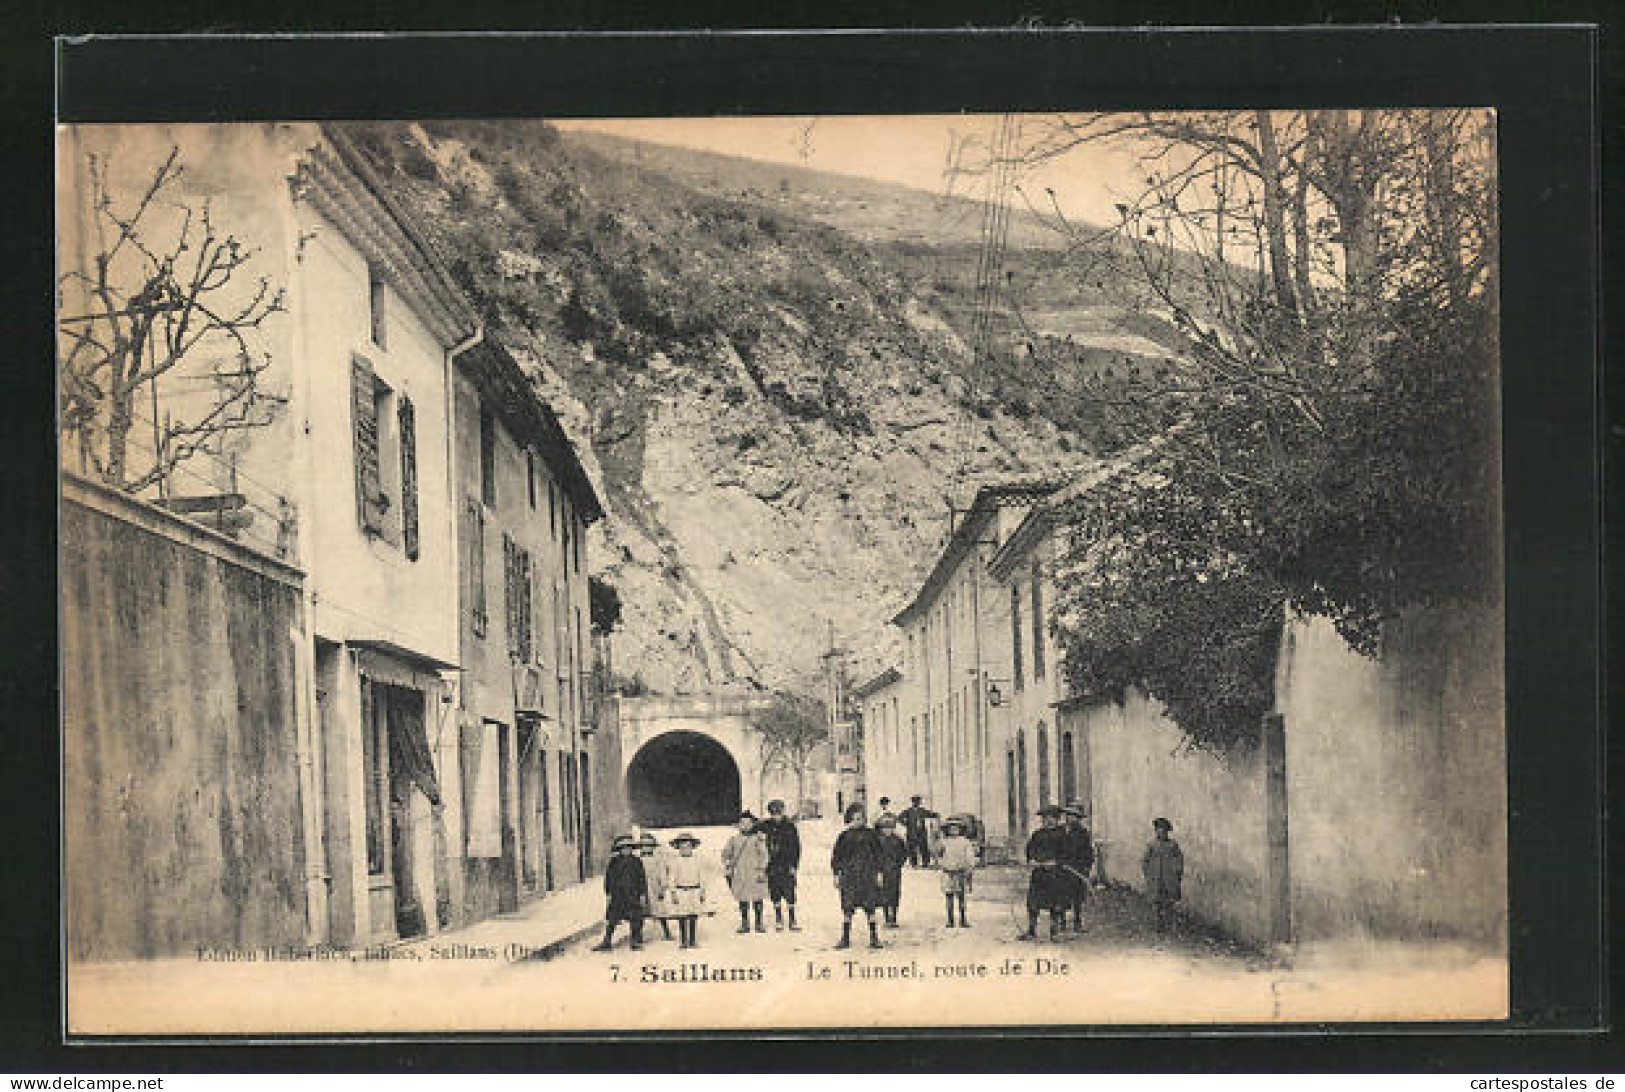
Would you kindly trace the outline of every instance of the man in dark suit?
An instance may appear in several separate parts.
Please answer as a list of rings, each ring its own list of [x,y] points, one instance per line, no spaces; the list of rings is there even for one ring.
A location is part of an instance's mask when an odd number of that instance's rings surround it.
[[[1026,847],[1026,858],[1032,867],[1027,898],[1028,928],[1018,939],[1036,940],[1036,927],[1040,912],[1049,912],[1050,940],[1059,939],[1060,923],[1070,903],[1070,895],[1063,878],[1065,874],[1060,865],[1064,850],[1065,831],[1060,825],[1061,808],[1047,803],[1038,812],[1043,825],[1031,835]]]
[[[932,860],[927,831],[927,821],[938,817],[938,813],[922,807],[922,796],[915,795],[911,797],[911,806],[903,811],[899,817],[905,828],[911,867],[928,867]]]

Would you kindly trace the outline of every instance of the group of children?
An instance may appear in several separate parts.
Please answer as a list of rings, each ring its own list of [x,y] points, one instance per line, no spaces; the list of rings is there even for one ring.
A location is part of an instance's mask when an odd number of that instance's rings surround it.
[[[642,949],[645,918],[656,917],[666,939],[671,940],[670,922],[675,920],[679,927],[681,949],[697,947],[697,918],[705,911],[706,901],[700,862],[693,852],[700,842],[693,834],[685,832],[670,841],[677,855],[662,853],[657,839],[647,832],[637,839],[624,834],[613,841],[612,857],[605,871],[604,883],[607,899],[605,935],[595,951],[610,951],[618,924],[624,921],[629,924],[632,950]]]
[[[633,950],[642,949],[644,919],[655,917],[669,941],[671,920],[679,922],[682,949],[697,947],[697,918],[708,910],[701,865],[694,852],[700,840],[686,831],[670,841],[677,855],[665,854],[652,834],[616,837],[604,881],[608,901],[604,939],[594,950],[610,951],[618,923],[628,922]],[[870,948],[882,948],[876,910],[887,928],[897,928],[903,869],[910,858],[910,846],[897,832],[897,818],[884,811],[870,827],[861,804],[852,804],[844,813],[845,826],[832,847],[831,869],[840,897],[843,925],[837,948],[850,948],[852,919],[859,909],[867,916]],[[790,930],[799,931],[795,915],[795,873],[801,854],[794,823],[783,816],[783,802],[772,801],[765,822],[746,811],[721,855],[730,890],[740,910],[738,933],[764,932],[763,899],[774,901],[775,928],[784,929],[786,903]],[[1029,840],[1026,857],[1033,866],[1028,895],[1028,927],[1021,939],[1035,939],[1038,914],[1048,910],[1052,940],[1071,912],[1075,931],[1083,931],[1083,909],[1094,852],[1079,808],[1046,806],[1040,813],[1045,823]],[[966,906],[981,853],[969,836],[974,824],[960,816],[943,819],[937,855],[948,928],[969,928]],[[1168,928],[1173,906],[1180,898],[1184,860],[1167,819],[1159,817],[1141,864],[1160,934]]]

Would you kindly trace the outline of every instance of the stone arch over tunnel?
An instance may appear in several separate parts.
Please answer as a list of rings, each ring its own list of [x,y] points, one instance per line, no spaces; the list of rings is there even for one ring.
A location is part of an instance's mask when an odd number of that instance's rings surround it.
[[[627,769],[626,783],[628,804],[634,821],[645,827],[731,824],[737,819],[741,806],[741,777],[738,765],[723,743],[698,731],[667,731],[648,740],[635,754]]]

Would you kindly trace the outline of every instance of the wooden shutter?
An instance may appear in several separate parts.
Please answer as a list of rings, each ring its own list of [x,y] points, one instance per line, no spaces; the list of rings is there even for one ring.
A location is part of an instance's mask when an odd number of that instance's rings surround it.
[[[415,410],[409,398],[404,395],[399,399],[398,417],[400,452],[401,515],[404,553],[409,560],[416,560],[419,556],[418,492],[416,460]]]
[[[468,567],[470,586],[471,624],[475,636],[482,637],[486,635],[487,621],[487,609],[485,567],[485,520],[483,507],[479,501],[470,499],[468,505],[470,531],[469,540],[469,563]]]
[[[510,654],[514,653],[518,646],[518,624],[516,618],[517,596],[516,572],[517,568],[516,553],[513,541],[509,535],[503,534],[505,629],[507,637],[507,647]]]
[[[1023,636],[1021,616],[1022,610],[1021,588],[1019,584],[1011,584],[1011,615],[1012,637],[1013,683],[1015,689],[1021,689],[1024,685],[1022,646]]]
[[[1044,625],[1042,591],[1042,578],[1039,563],[1035,560],[1032,567],[1031,607],[1032,611],[1032,648],[1033,676],[1035,680],[1043,678],[1045,671]]]
[[[380,492],[378,444],[378,423],[376,409],[376,379],[369,363],[359,358],[352,358],[352,410],[355,459],[355,475],[358,518],[363,530],[376,531],[379,527],[376,499]]]

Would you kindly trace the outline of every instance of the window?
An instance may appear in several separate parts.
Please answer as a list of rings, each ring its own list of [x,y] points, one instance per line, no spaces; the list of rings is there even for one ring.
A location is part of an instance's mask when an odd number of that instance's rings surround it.
[[[380,455],[378,382],[370,363],[361,357],[352,358],[352,422],[358,519],[363,530],[370,533],[382,533],[383,516],[387,508],[387,499],[382,496]]]
[[[533,510],[537,507],[536,470],[534,453],[529,448],[525,451],[527,490],[529,507]]]
[[[404,522],[399,492],[409,481],[413,490],[411,520],[414,539],[416,535],[416,498],[415,423],[409,401],[402,395],[398,412],[395,392],[378,378],[370,361],[358,356],[352,358],[352,426],[358,522],[364,533],[399,546]],[[410,429],[411,452],[405,448],[401,428]]]
[[[548,508],[550,536],[556,540],[558,534],[557,521],[557,491],[553,482],[549,481],[548,488]]]
[[[1036,739],[1038,754],[1038,791],[1039,803],[1043,805],[1051,803],[1050,790],[1050,769],[1047,728],[1041,721],[1037,729]]]
[[[1035,680],[1041,679],[1045,672],[1045,656],[1044,623],[1041,574],[1038,563],[1035,559],[1032,570],[1031,598],[1032,608],[1032,648],[1033,676]]]
[[[1021,614],[1022,602],[1020,584],[1013,584],[1011,588],[1011,606],[1013,685],[1019,691],[1024,685],[1022,645],[1023,633]]]
[[[1077,798],[1077,778],[1076,761],[1073,735],[1070,731],[1062,734],[1060,750],[1060,770],[1061,794],[1064,801],[1069,803]]]
[[[573,515],[565,506],[560,515],[560,525],[562,536],[562,544],[563,564],[568,565],[572,547],[571,534]]]
[[[378,265],[369,262],[368,267],[369,330],[372,343],[381,348],[386,348],[386,313],[385,309],[387,290],[383,270]]]
[[[404,395],[399,399],[398,420],[398,435],[400,450],[400,478],[402,542],[407,559],[416,561],[419,556],[418,492],[416,456],[415,410],[410,399]]]
[[[480,413],[480,489],[482,502],[488,506],[496,506],[495,476],[495,421],[490,411],[482,407]]]
[[[469,553],[467,569],[469,576],[469,597],[472,633],[477,637],[485,636],[488,622],[485,580],[485,513],[481,503],[471,498],[468,502],[469,527],[468,546]]]
[[[503,538],[505,579],[505,611],[507,622],[509,655],[526,662],[532,657],[532,587],[530,555],[505,534]]]

